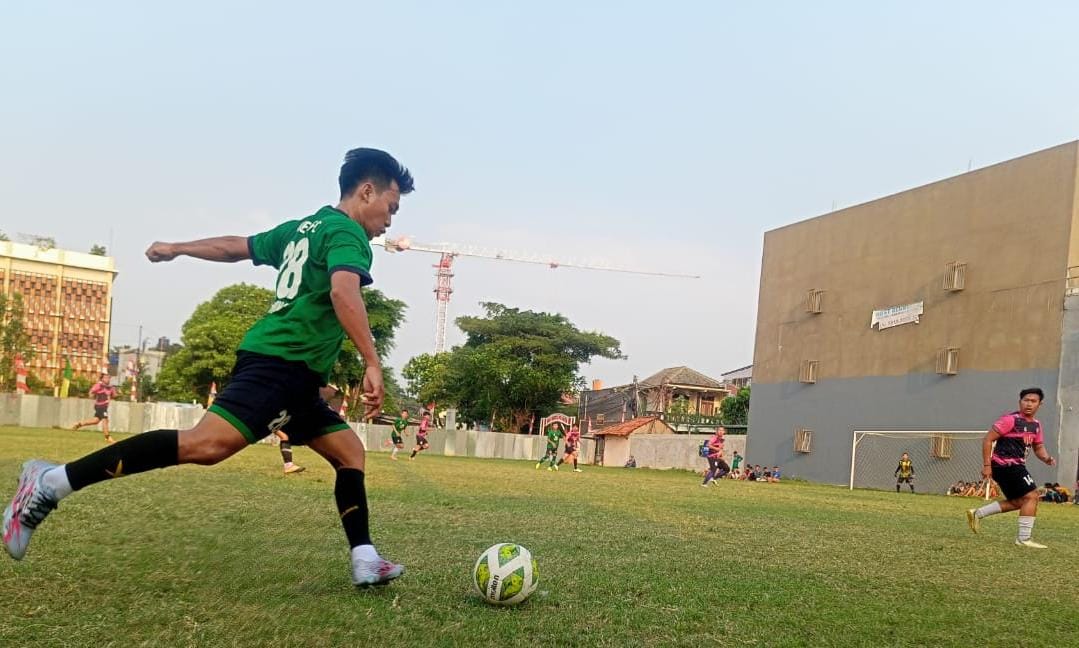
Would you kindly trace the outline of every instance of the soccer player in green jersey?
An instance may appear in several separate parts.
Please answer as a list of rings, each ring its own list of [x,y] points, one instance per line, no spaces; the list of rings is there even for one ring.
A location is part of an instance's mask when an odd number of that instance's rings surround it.
[[[409,424],[409,413],[407,409],[403,409],[399,417],[394,420],[393,427],[391,434],[391,441],[393,445],[393,449],[391,455],[391,460],[397,460],[397,454],[403,447],[403,435]]]
[[[558,470],[557,462],[557,453],[559,442],[565,434],[560,423],[555,423],[547,427],[545,434],[547,440],[545,456],[536,465],[537,470],[545,463],[549,463],[548,470]]]
[[[15,496],[3,515],[3,542],[8,553],[17,560],[23,558],[33,531],[64,497],[103,480],[181,464],[214,465],[279,429],[287,429],[292,443],[306,444],[329,462],[336,471],[335,497],[338,511],[349,544],[353,583],[359,586],[384,584],[402,575],[404,567],[381,558],[371,541],[364,479],[365,449],[357,434],[319,396],[319,387],[326,384],[346,334],[364,358],[363,397],[367,417],[379,413],[384,396],[381,364],[372,337],[360,287],[371,284],[371,239],[384,233],[398,210],[401,196],[414,190],[413,179],[407,169],[385,151],[359,148],[348,152],[339,174],[340,200],[336,207],[325,206],[313,214],[250,237],[226,236],[180,243],[154,242],[145,253],[151,262],[165,262],[183,256],[218,262],[250,261],[278,269],[274,300],[267,313],[248,330],[239,347],[231,380],[199,422],[189,430],[162,429],[136,435],[59,467],[40,460],[24,463]]]

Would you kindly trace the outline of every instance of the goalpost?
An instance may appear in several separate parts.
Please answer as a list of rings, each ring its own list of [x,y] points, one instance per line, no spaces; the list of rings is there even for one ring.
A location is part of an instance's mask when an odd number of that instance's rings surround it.
[[[895,471],[902,453],[908,453],[913,464],[915,488],[917,492],[943,494],[957,481],[976,482],[982,479],[982,442],[987,431],[919,430],[854,430],[853,435],[849,488],[894,489],[896,482]],[[987,486],[978,496],[988,497]]]

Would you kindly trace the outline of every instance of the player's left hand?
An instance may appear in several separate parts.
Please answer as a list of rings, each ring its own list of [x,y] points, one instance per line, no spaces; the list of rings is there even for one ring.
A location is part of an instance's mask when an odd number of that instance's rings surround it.
[[[1048,466],[1055,466],[1057,462],[1055,458],[1051,456],[1050,456],[1046,462]]]

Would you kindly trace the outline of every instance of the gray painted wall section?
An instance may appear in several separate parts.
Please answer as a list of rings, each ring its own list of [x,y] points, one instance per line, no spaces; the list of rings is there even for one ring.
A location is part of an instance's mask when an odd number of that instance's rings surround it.
[[[783,466],[784,475],[820,482],[846,485],[849,479],[853,429],[918,430],[987,430],[1000,414],[1017,408],[1019,389],[1030,386],[1040,386],[1046,393],[1046,400],[1038,414],[1043,426],[1049,451],[1056,457],[1059,447],[1076,448],[1079,422],[1069,419],[1068,440],[1062,444],[1059,438],[1060,418],[1057,398],[1058,370],[1032,370],[1017,372],[962,372],[957,375],[917,374],[895,377],[867,377],[825,380],[812,384],[793,382],[777,384],[754,383],[746,455],[749,462]],[[794,431],[798,426],[813,430],[813,451],[807,454],[793,452]],[[1051,481],[1072,482],[1057,477],[1057,472],[1032,457],[1028,464],[1037,482]],[[1079,408],[1079,386],[1074,386],[1069,394]],[[1074,479],[1075,463],[1070,469]]]

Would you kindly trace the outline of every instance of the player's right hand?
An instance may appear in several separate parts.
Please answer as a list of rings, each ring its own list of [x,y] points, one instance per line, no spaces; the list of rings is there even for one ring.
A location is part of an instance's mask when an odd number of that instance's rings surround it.
[[[152,262],[156,262],[169,261],[175,258],[177,255],[173,244],[169,243],[155,241],[146,251],[147,258]]]
[[[992,478],[992,470],[991,466],[983,466],[981,473],[983,478],[988,479]]]
[[[361,397],[364,404],[364,419],[372,418],[380,413],[384,398],[384,388],[381,367],[376,367],[368,366],[365,370],[363,382],[363,393]]]

